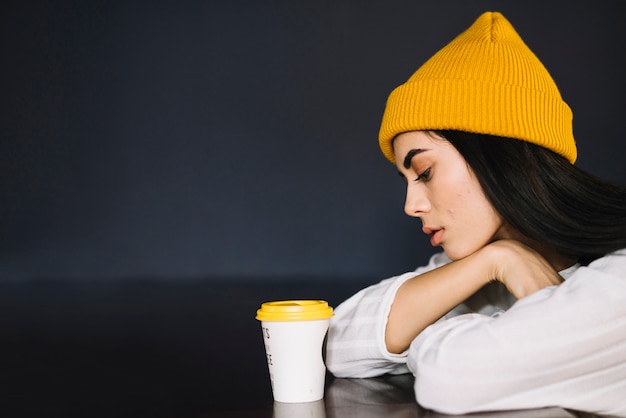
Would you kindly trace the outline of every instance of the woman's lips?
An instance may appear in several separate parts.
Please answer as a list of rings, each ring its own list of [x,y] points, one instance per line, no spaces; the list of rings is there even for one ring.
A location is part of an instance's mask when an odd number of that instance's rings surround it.
[[[444,229],[442,228],[438,228],[426,226],[424,226],[422,230],[425,234],[430,235],[430,242],[432,246],[438,246],[440,245],[442,241],[442,237]]]
[[[444,230],[443,229],[439,229],[437,230],[433,230],[430,234],[430,242],[433,247],[439,246],[441,243]]]

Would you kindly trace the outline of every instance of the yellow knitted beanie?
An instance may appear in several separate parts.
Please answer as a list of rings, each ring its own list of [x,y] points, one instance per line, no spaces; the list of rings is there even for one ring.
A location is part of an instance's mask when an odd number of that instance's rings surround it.
[[[572,111],[562,99],[557,86],[544,66],[523,41],[510,23],[499,12],[486,12],[479,17],[474,24],[428,60],[403,84],[393,90],[388,99],[379,134],[379,145],[386,158],[395,163],[392,142],[395,136],[403,132],[418,130],[457,130],[513,138],[530,142],[547,148],[565,157],[572,163],[576,160],[577,154],[572,125]]]

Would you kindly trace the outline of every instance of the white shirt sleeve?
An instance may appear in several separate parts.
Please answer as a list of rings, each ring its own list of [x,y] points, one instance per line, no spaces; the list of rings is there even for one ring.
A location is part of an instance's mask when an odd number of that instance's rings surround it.
[[[556,406],[611,416],[626,416],[626,250],[621,250],[575,270],[563,284],[546,288],[518,301],[507,311],[497,316],[492,316],[470,313],[443,320],[430,326],[413,341],[408,353],[408,366],[415,376],[415,389],[417,400],[424,407],[445,413],[458,414],[483,411],[538,408]]]
[[[389,352],[386,347],[384,338],[387,318],[398,288],[409,279],[447,263],[451,261],[442,253],[438,253],[431,257],[427,265],[411,272],[387,279],[366,288],[357,293],[338,306],[334,311],[335,315],[331,318],[326,347],[326,365],[329,371],[338,377],[371,377],[386,374],[396,374],[409,373],[406,364],[407,353],[395,354]]]

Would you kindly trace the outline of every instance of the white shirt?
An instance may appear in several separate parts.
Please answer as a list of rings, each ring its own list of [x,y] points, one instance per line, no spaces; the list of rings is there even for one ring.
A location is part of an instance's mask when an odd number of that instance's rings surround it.
[[[328,334],[326,361],[329,371],[338,377],[370,377],[385,374],[414,373],[416,399],[423,407],[445,413],[456,414],[485,411],[541,408],[554,406],[612,416],[626,417],[626,248],[596,260],[584,268],[577,265],[560,272],[565,281],[558,286],[547,287],[517,301],[499,282],[490,284],[417,336],[404,354],[393,354],[387,351],[384,340],[387,317],[397,290],[406,280],[450,262],[443,253],[434,255],[426,266],[363,289],[337,307]]]

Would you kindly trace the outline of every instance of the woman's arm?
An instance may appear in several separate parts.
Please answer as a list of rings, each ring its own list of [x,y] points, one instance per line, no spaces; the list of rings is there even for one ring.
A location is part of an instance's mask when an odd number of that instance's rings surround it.
[[[386,323],[390,308],[398,288],[407,280],[450,262],[443,252],[432,256],[428,264],[414,271],[387,279],[363,289],[345,301],[335,308],[335,316],[331,318],[326,347],[326,357],[325,361],[329,371],[338,377],[369,377],[381,375],[388,373],[394,374],[409,373],[406,364],[406,353],[394,354],[387,351],[384,339]]]
[[[546,285],[560,282],[560,277],[553,270],[541,275],[550,278],[541,283],[525,283],[519,279],[513,280],[514,273],[507,273],[513,266],[496,270],[494,266],[499,259],[513,256],[509,254],[512,248],[519,248],[516,252],[523,254],[528,251],[535,256],[530,250],[515,242],[507,243],[499,241],[464,259],[452,262],[442,253],[433,256],[428,265],[411,272],[385,280],[362,290],[337,307],[329,328],[326,352],[326,364],[330,372],[339,377],[369,377],[390,373],[407,373],[406,362],[406,350],[413,339],[427,326],[450,312],[449,316],[468,311],[465,306],[458,306],[499,274],[510,278],[511,285],[517,283],[518,295],[523,291],[528,293]]]
[[[408,365],[416,377],[415,386],[417,401],[425,407],[449,414],[461,414],[480,411],[537,408],[557,405],[561,407],[607,415],[626,416],[626,277],[626,250],[598,260],[586,267],[580,267],[562,285],[548,287],[516,302],[508,311],[495,318],[471,314],[459,316],[430,326],[415,339],[409,350]]]
[[[500,240],[486,246],[466,258],[450,263],[406,281],[398,290],[390,311],[385,333],[386,348],[392,353],[399,353],[405,351],[416,337],[427,327],[443,316],[451,309],[464,301],[492,280],[503,282],[512,294],[519,299],[547,286],[555,285],[562,282],[561,277],[540,254],[516,241]]]
[[[488,267],[485,261],[486,251],[484,255],[477,253],[464,259],[453,262],[415,277],[403,283],[398,290],[389,313],[385,331],[385,343],[388,351],[392,353],[400,353],[406,350],[415,337],[427,327],[443,316],[454,307],[461,303],[489,282]]]

